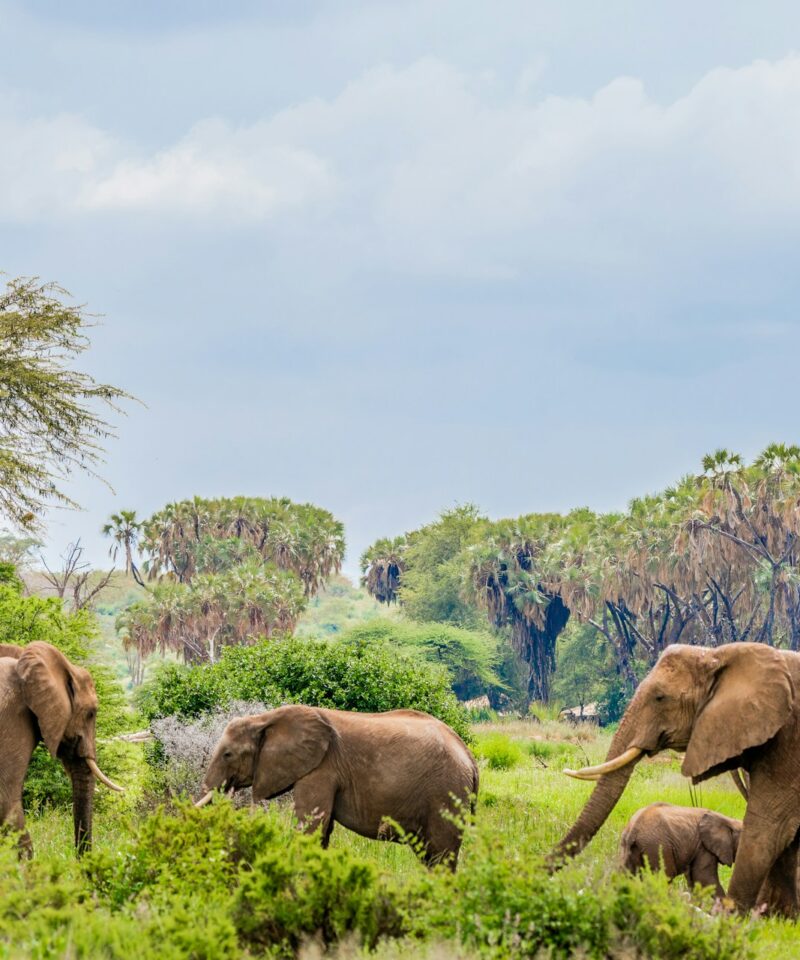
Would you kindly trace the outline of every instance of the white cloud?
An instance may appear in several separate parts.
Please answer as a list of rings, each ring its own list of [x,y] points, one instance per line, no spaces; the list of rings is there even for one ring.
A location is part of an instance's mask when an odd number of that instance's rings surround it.
[[[246,220],[270,217],[278,210],[318,200],[332,189],[333,183],[324,161],[309,151],[290,144],[272,143],[267,129],[264,136],[260,125],[240,130],[232,129],[219,119],[198,123],[180,143],[147,160],[120,160],[111,174],[88,188],[82,201],[91,209],[122,210],[144,210],[166,214],[187,213],[197,216],[217,216]]]
[[[292,233],[301,232],[307,214],[333,245],[346,235],[365,256],[406,268],[513,274],[535,261],[591,256],[599,261],[635,261],[653,247],[793,225],[800,207],[800,56],[774,62],[758,61],[739,70],[713,69],[683,97],[665,106],[650,99],[638,79],[619,77],[588,98],[531,97],[531,70],[509,92],[496,90],[491,75],[466,73],[432,58],[402,68],[379,67],[363,75],[330,100],[309,100],[252,124],[234,127],[220,119],[201,122],[173,145],[145,157],[74,115],[28,121],[0,117],[0,219],[16,221],[51,215],[109,215],[143,211],[158,217],[190,216],[208,223],[271,220],[281,213],[292,216]]]

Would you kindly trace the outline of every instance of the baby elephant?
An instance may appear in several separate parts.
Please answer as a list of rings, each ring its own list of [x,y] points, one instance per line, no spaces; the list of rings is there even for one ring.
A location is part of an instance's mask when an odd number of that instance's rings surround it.
[[[624,868],[635,873],[646,863],[655,871],[662,867],[670,880],[683,874],[691,885],[697,884],[714,889],[717,897],[726,895],[718,876],[718,864],[732,865],[736,855],[742,828],[742,822],[703,808],[692,808],[657,802],[637,811],[627,824],[621,836],[620,850]]]
[[[320,828],[323,846],[327,846],[335,822],[371,839],[403,840],[386,817],[419,842],[424,861],[429,865],[446,861],[454,870],[462,839],[462,829],[451,815],[459,816],[456,800],[464,805],[463,813],[470,809],[478,789],[478,769],[471,753],[454,730],[434,717],[414,710],[395,710],[377,715],[291,705],[230,721],[217,745],[204,778],[203,790],[207,792],[197,805],[208,802],[217,788],[233,790],[253,785],[253,802],[274,798],[294,788],[295,815],[308,832]]]

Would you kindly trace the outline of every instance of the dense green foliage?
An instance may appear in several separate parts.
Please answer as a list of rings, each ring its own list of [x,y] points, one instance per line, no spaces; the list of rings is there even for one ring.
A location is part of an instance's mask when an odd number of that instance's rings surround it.
[[[9,844],[0,848],[0,940],[13,956],[61,957],[166,960],[252,956],[288,960],[310,939],[323,949],[350,941],[349,956],[399,937],[398,955],[415,956],[426,941],[458,943],[476,959],[553,957],[620,958],[636,955],[662,960],[745,960],[752,955],[745,928],[734,920],[693,910],[661,877],[608,876],[604,884],[587,884],[581,872],[574,869],[551,878],[533,857],[487,830],[478,830],[459,873],[391,870],[378,867],[373,856],[347,845],[321,850],[318,839],[298,833],[281,813],[235,809],[222,800],[200,811],[183,804],[172,812],[160,810],[78,864],[73,859],[45,853],[32,863],[19,864]]]
[[[387,642],[365,642],[343,639],[332,641],[293,638],[263,640],[253,646],[225,648],[218,663],[192,666],[166,665],[139,692],[139,705],[148,717],[176,715],[192,717],[237,700],[256,701],[277,705],[287,702],[362,712],[376,712],[400,708],[412,708],[428,712],[449,724],[463,736],[468,736],[465,713],[451,693],[448,672],[443,668],[413,659]]]
[[[452,687],[459,699],[465,700],[479,695],[487,690],[502,690],[505,686],[496,671],[500,658],[498,637],[486,630],[468,630],[443,623],[417,623],[404,620],[378,619],[352,628],[343,635],[344,640],[370,646],[374,644],[390,644],[404,650],[411,656],[445,667],[450,675]]]
[[[607,716],[613,716],[666,646],[679,641],[711,645],[752,640],[800,650],[800,447],[772,444],[750,464],[724,449],[704,458],[699,475],[687,477],[658,494],[634,499],[624,513],[598,514],[582,507],[567,514],[530,514],[514,520],[488,521],[470,507],[444,513],[437,521],[393,540],[380,540],[363,555],[365,585],[381,584],[389,550],[398,575],[393,591],[407,615],[458,623],[478,612],[506,637],[527,669],[526,692],[530,699],[547,701],[553,694],[578,703],[586,697],[605,702]],[[558,676],[553,687],[558,639],[571,617],[586,628],[562,638],[561,651],[569,674],[583,660],[593,665],[579,677]]]
[[[92,473],[102,459],[102,443],[113,435],[110,424],[97,413],[98,404],[115,409],[118,401],[126,396],[120,389],[96,382],[90,375],[73,369],[74,360],[90,346],[86,332],[91,325],[84,308],[63,302],[68,292],[54,284],[43,284],[36,277],[9,280],[0,296],[0,422],[2,438],[0,445],[0,512],[21,527],[34,528],[43,509],[51,503],[75,505],[61,488],[64,478],[77,470]]]

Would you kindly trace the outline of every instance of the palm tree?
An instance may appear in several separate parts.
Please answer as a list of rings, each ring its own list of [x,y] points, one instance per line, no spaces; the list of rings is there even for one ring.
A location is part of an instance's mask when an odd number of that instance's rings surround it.
[[[135,510],[123,510],[118,513],[112,514],[108,523],[103,526],[102,531],[103,535],[111,537],[113,541],[109,551],[109,555],[115,562],[120,548],[124,549],[125,555],[125,573],[141,582],[133,557],[133,551],[137,544],[142,525],[137,519]]]

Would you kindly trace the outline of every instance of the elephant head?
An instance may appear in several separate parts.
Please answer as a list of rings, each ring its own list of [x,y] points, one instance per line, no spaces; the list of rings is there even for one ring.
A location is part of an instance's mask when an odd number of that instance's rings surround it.
[[[613,738],[606,762],[596,767],[564,772],[580,779],[599,781],[577,820],[556,849],[557,858],[578,853],[602,826],[622,793],[639,758],[669,748],[685,752],[681,771],[696,783],[727,770],[734,770],[745,752],[769,741],[790,718],[795,694],[788,668],[781,654],[767,645],[737,642],[716,649],[675,644],[667,649],[636,691]]]
[[[80,852],[91,845],[94,777],[113,790],[123,790],[104,775],[97,765],[95,727],[98,701],[93,681],[88,671],[71,663],[58,649],[47,643],[37,641],[20,650],[17,660],[17,671],[25,704],[35,717],[41,737],[50,754],[61,761],[72,782],[75,842]]]
[[[202,785],[204,795],[195,806],[204,806],[212,797],[215,789],[234,790],[253,785],[255,797],[266,799],[275,797],[285,792],[322,762],[335,736],[335,730],[318,709],[291,704],[262,714],[230,721],[214,751]]]

